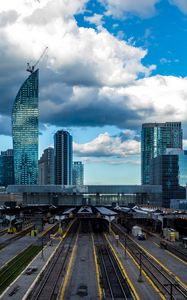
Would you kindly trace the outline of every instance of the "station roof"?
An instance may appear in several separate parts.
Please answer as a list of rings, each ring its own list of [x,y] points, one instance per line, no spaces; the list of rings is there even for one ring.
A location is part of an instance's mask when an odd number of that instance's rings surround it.
[[[69,208],[71,209],[66,210],[61,214],[65,215],[68,214],[75,210],[75,206],[74,208]]]
[[[117,215],[117,213],[107,208],[103,207],[96,207],[96,208],[100,214],[104,215],[111,216]]]
[[[91,207],[84,206],[82,207],[81,207],[77,213],[80,214],[92,214],[93,212]]]

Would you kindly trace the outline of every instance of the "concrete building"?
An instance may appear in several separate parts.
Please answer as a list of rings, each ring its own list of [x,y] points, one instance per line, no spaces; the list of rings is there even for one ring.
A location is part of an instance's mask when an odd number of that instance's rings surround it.
[[[162,207],[170,207],[170,199],[186,199],[186,194],[187,170],[187,152],[180,149],[166,149],[166,153],[164,155],[160,155],[152,159],[151,166],[152,170],[151,179],[151,184],[162,185]]]
[[[45,185],[54,184],[54,150],[52,147],[48,147],[50,148],[45,149],[39,161],[39,185]]]
[[[74,161],[73,164],[73,185],[84,185],[84,166],[82,162],[80,161]]]
[[[38,184],[38,83],[39,71],[38,70],[31,72],[31,74],[25,81],[21,87],[15,99],[13,107],[12,116],[12,132],[13,142],[14,158],[15,184]]]
[[[0,186],[6,186],[14,184],[14,167],[13,150],[11,149],[9,149],[5,151],[1,151],[0,160]]]
[[[167,148],[177,148],[182,149],[182,135],[181,122],[168,122],[164,123],[148,123],[142,124],[141,141],[141,180],[142,184],[151,184],[151,160],[156,157],[164,154]]]
[[[54,136],[54,156],[55,184],[67,185],[71,185],[72,183],[72,137],[69,133],[69,132],[62,130],[58,130]]]

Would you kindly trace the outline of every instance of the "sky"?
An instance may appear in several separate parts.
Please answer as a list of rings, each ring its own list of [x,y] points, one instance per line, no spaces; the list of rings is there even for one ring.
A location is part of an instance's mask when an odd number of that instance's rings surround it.
[[[40,74],[39,113],[40,128],[39,143],[39,154],[46,148],[53,145],[53,137],[55,132],[60,129],[68,130],[73,135],[74,160],[81,160],[85,165],[85,184],[140,184],[140,149],[141,127],[142,123],[151,122],[182,121],[184,140],[184,149],[187,145],[187,13],[187,0],[41,0],[0,0],[0,150],[5,150],[12,147],[11,128],[11,114],[13,102],[20,87],[29,74],[26,70],[27,61],[33,66],[47,46],[48,50],[38,65]]]

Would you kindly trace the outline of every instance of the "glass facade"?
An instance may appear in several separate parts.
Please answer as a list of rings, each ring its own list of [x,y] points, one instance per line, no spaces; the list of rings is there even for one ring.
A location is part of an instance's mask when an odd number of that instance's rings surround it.
[[[27,78],[21,87],[18,93],[14,102],[12,114],[12,134],[13,138],[14,160],[15,184],[38,184],[38,82],[39,72],[40,71],[36,70]]]
[[[183,154],[179,154],[178,157],[179,174],[178,175],[179,181],[179,185],[185,187],[186,187],[187,183],[187,151],[185,150],[184,149]]]
[[[142,184],[151,184],[151,160],[156,157],[160,155],[164,154],[167,148],[178,148],[182,149],[182,131],[180,122],[168,122],[164,123],[148,123],[142,125],[141,140],[141,178]]]
[[[80,161],[76,161],[74,162],[73,163],[73,185],[84,185],[84,166],[82,162]]]
[[[12,149],[8,149],[7,151],[2,151],[0,157],[0,186],[6,186],[14,184],[14,168],[13,153]]]
[[[186,195],[185,187],[187,180],[187,151],[181,151],[181,154],[175,154],[161,155],[157,157],[152,160],[152,169],[153,170],[151,177],[151,184],[162,185],[162,207],[170,207],[170,199],[185,199]]]
[[[55,177],[55,184],[64,185],[71,185],[72,183],[72,137],[69,133],[69,132],[62,130],[58,130],[60,131],[57,131],[54,137],[54,157]]]
[[[39,184],[41,185],[54,184],[54,149],[50,147],[46,149],[45,149],[39,161]]]

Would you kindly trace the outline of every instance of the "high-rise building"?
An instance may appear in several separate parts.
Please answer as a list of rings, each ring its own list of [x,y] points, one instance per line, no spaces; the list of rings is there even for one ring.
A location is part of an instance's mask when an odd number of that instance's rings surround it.
[[[47,185],[54,184],[54,150],[52,147],[48,147],[50,148],[45,149],[39,161],[39,184],[42,185]]]
[[[0,186],[6,186],[14,184],[14,165],[13,154],[13,150],[11,149],[9,149],[5,151],[1,151],[0,160]]]
[[[69,132],[62,130],[58,130],[54,136],[54,156],[55,176],[55,184],[64,185],[71,185],[72,183],[72,137],[69,133]]]
[[[84,166],[82,162],[80,161],[74,161],[73,164],[73,185],[84,185]]]
[[[187,151],[172,149],[166,149],[166,153],[164,155],[160,155],[152,159],[151,165],[153,170],[151,178],[151,184],[158,185],[162,185],[162,207],[170,207],[170,199],[185,199],[186,197],[187,170]]]
[[[182,149],[182,135],[181,122],[168,122],[164,123],[147,123],[142,125],[141,140],[141,178],[142,184],[150,184],[151,178],[151,160],[156,157],[165,153],[166,148],[178,148]]]
[[[38,83],[39,71],[37,70],[31,73],[31,74],[25,81],[21,87],[15,99],[13,107],[12,116],[12,133],[13,139],[14,161],[15,180],[15,184],[21,185],[24,184],[38,184]]]

